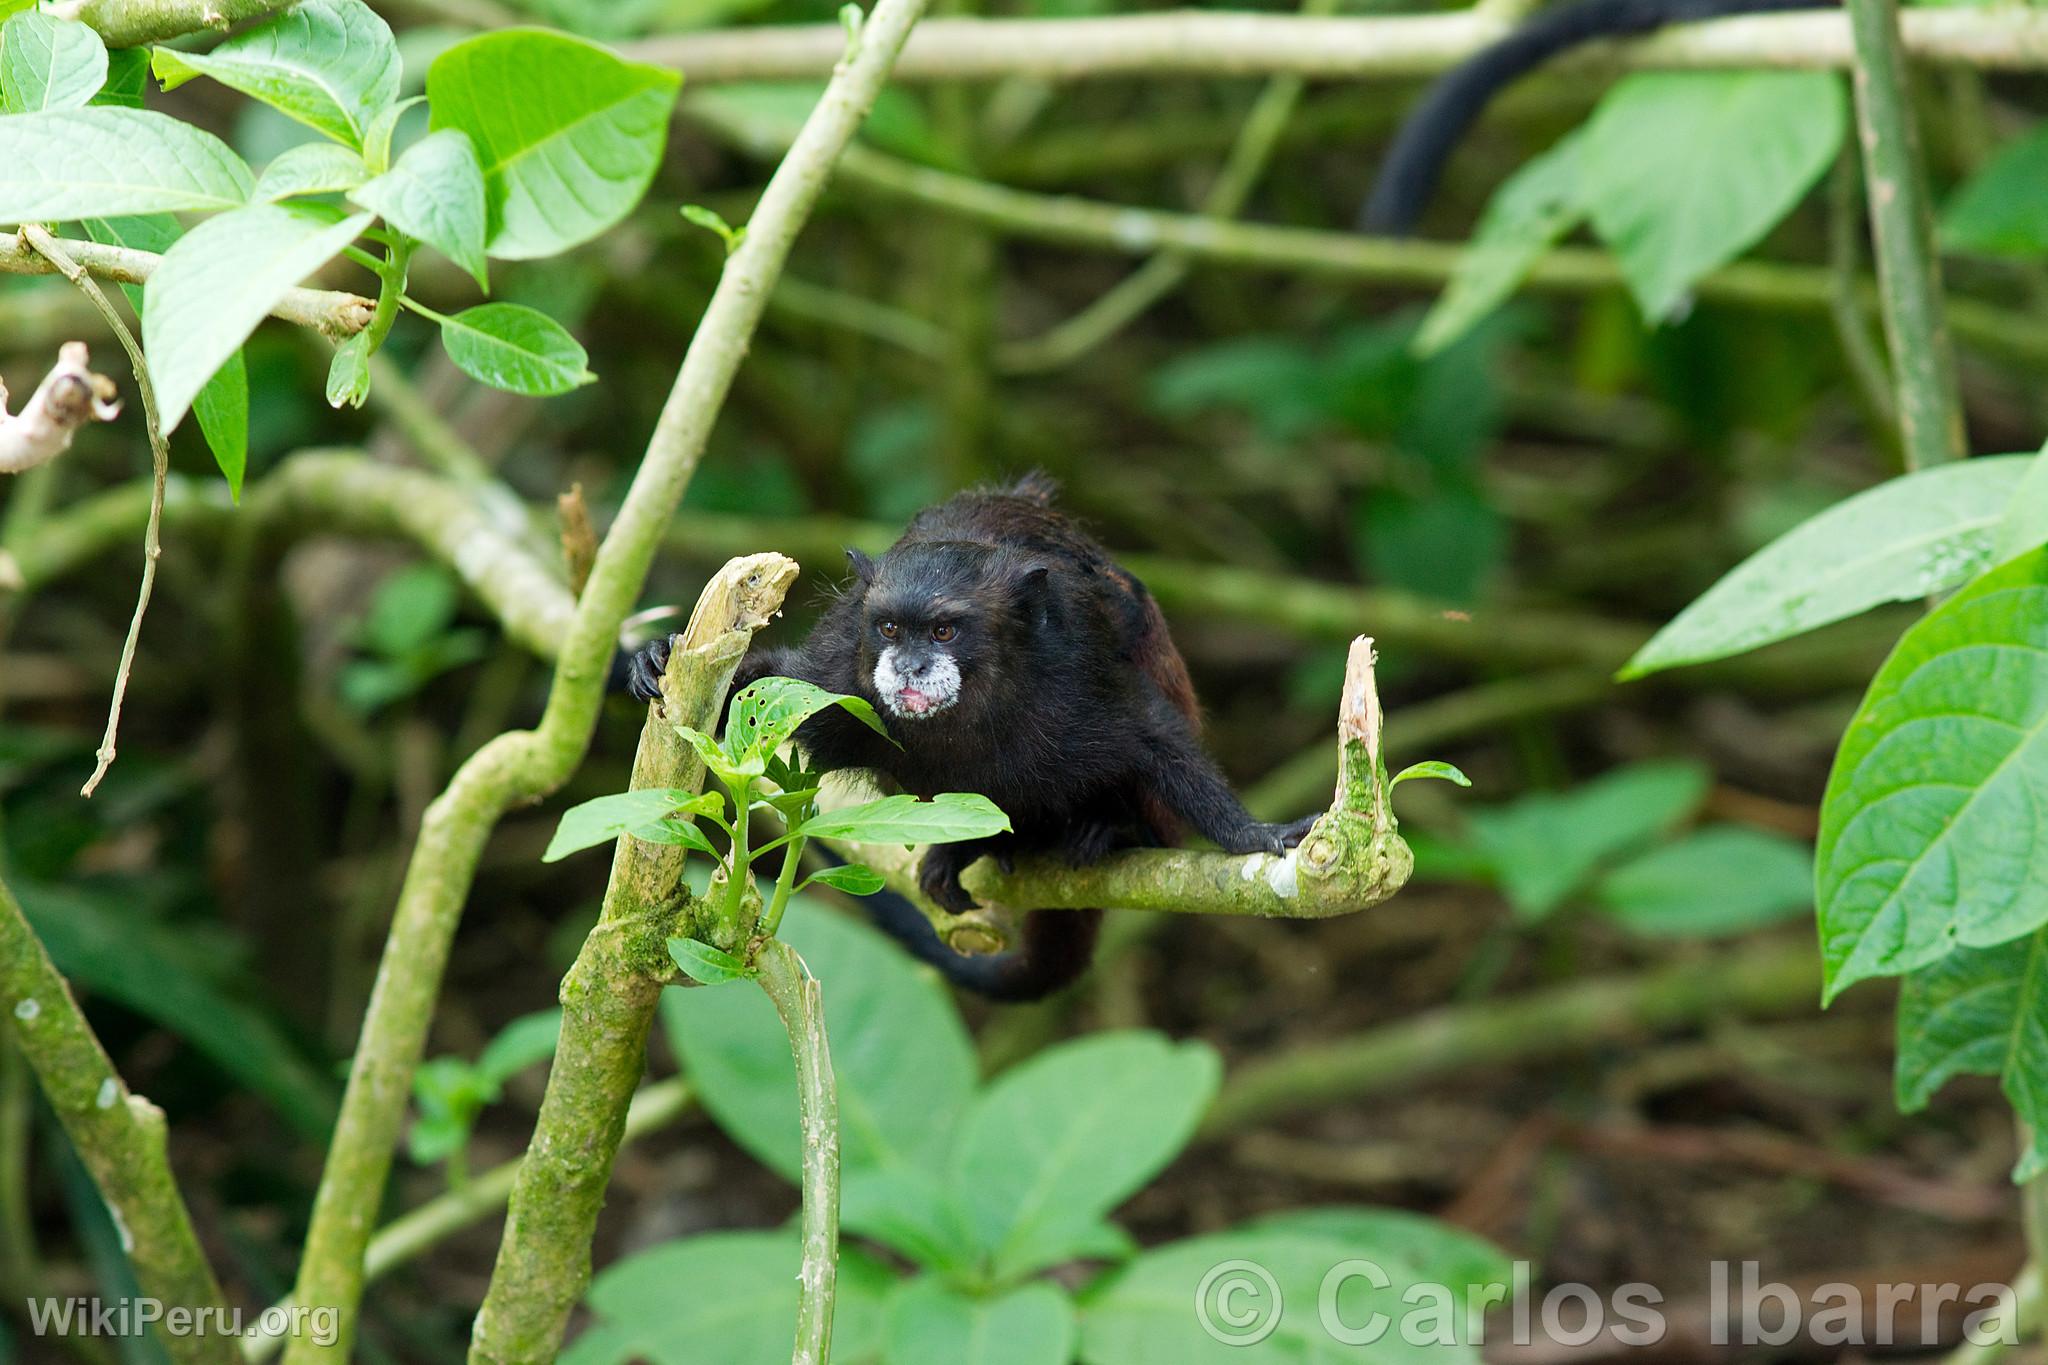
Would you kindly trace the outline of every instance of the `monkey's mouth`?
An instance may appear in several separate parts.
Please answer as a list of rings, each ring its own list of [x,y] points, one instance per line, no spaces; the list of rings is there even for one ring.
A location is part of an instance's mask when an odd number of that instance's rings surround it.
[[[932,714],[949,706],[954,698],[950,696],[925,692],[907,685],[896,690],[888,699],[890,709],[901,718],[916,718]]]

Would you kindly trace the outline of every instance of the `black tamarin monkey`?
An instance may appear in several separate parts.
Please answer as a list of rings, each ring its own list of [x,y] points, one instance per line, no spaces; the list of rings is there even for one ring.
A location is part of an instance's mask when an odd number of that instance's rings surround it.
[[[1569,49],[1597,39],[1643,34],[1670,25],[1744,14],[1829,7],[1831,0],[1568,0],[1537,14],[1501,41],[1482,50],[1438,79],[1408,116],[1389,147],[1358,223],[1363,232],[1401,237],[1411,232],[1427,205],[1449,153],[1495,95],[1515,79]]]
[[[1278,852],[1298,842],[1314,819],[1270,825],[1253,819],[1199,744],[1193,686],[1157,605],[1140,582],[1053,504],[1054,484],[1036,474],[1008,488],[963,493],[918,515],[894,547],[876,560],[850,550],[854,577],[800,646],[754,651],[743,661],[733,687],[767,676],[790,676],[870,701],[885,715],[899,750],[835,707],[804,723],[795,742],[824,768],[865,770],[886,785],[926,798],[950,790],[983,794],[1009,814],[1014,834],[930,847],[919,869],[922,890],[955,913],[974,907],[959,876],[978,857],[1047,852],[1082,865],[1118,848],[1172,844],[1185,826],[1231,853]],[[876,923],[955,982],[1000,1000],[1035,999],[1071,983],[1091,959],[1100,911],[1041,911],[1026,916],[1017,948],[993,957],[967,958],[948,950],[915,907],[887,895],[869,898]],[[632,657],[627,687],[644,701],[656,698],[670,648],[665,639]]]

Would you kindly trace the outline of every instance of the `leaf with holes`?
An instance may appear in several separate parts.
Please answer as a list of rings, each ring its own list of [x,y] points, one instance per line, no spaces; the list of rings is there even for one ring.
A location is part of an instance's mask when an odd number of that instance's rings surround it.
[[[108,51],[95,31],[79,21],[60,20],[33,10],[13,15],[0,28],[0,110],[17,113],[77,108],[87,105],[106,83],[109,72]]]
[[[340,142],[360,151],[372,121],[398,98],[401,60],[390,27],[362,0],[300,0],[281,14],[233,36],[202,54],[158,46],[153,52],[153,70],[167,91],[197,76],[205,76],[262,102]]]
[[[1641,74],[1627,78],[1609,91],[1585,127],[1577,159],[1580,201],[1601,238],[1616,252],[1624,276],[1647,318],[1669,318],[1696,280],[1752,246],[1792,208],[1833,160],[1847,125],[1841,79],[1832,72],[1728,71]]]
[[[160,414],[166,432],[176,429],[197,393],[235,352],[288,289],[329,261],[371,224],[375,216],[365,212],[342,220],[281,205],[254,205],[216,216],[197,225],[169,250],[145,287],[144,347],[155,383]]]
[[[89,108],[0,117],[0,225],[178,211],[204,212],[238,207],[248,200],[254,181],[247,167],[219,138],[161,113],[121,108]]]
[[[1964,1074],[1997,1076],[2012,1107],[2035,1137],[2012,1175],[2016,1181],[2028,1180],[2048,1169],[2048,929],[1988,948],[1960,950],[1905,976],[1897,1010],[1896,1099],[1902,1113],[1920,1112],[1949,1079]]]
[[[1944,464],[1896,478],[1853,496],[1800,524],[1737,566],[1648,641],[1620,672],[1624,679],[1737,654],[1838,621],[1886,603],[1920,599],[1962,584],[1994,563],[2000,526],[2027,471],[2028,456],[2001,456]]]
[[[473,307],[441,321],[441,339],[450,358],[465,374],[494,388],[536,397],[563,394],[594,380],[584,348],[557,321],[532,308],[512,303],[489,303]]]
[[[389,171],[354,188],[349,196],[354,202],[381,215],[391,225],[441,251],[472,276],[483,289],[489,290],[484,245],[486,229],[485,196],[481,168],[469,137],[456,129],[445,129],[428,135],[407,149]]]
[[[1906,632],[1873,681],[1839,748],[1824,797],[1817,855],[1817,902],[1827,1000],[1866,977],[1907,973],[1965,947],[1989,947],[2030,933],[2048,921],[2048,839],[2038,838],[2048,783],[2048,549],[2023,555],[1969,585]]]
[[[489,219],[488,250],[495,257],[526,259],[552,255],[590,239],[622,219],[643,196],[659,164],[680,79],[674,72],[622,60],[598,45],[536,29],[510,29],[471,38],[441,53],[428,72],[427,87],[433,128],[458,128],[472,138],[485,175]]]

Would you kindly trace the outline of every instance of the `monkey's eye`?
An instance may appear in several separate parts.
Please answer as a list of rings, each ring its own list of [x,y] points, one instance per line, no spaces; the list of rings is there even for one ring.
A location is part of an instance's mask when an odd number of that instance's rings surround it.
[[[884,639],[895,640],[900,633],[897,623],[893,621],[884,621],[878,624],[878,631]]]
[[[954,639],[957,633],[956,628],[950,624],[940,624],[933,627],[930,633],[932,640],[941,643],[947,643]]]

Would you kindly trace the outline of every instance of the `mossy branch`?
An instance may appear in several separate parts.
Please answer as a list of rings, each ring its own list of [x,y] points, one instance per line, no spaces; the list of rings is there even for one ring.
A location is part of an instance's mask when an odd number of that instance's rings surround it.
[[[63,17],[81,20],[96,30],[109,48],[139,47],[203,31],[224,32],[237,23],[263,16],[284,6],[289,0],[60,0],[53,10]]]
[[[9,888],[0,882],[0,1006],[6,1007],[14,1041],[36,1074],[47,1099],[113,1215],[143,1292],[170,1307],[211,1311],[198,1332],[161,1338],[173,1361],[232,1362],[240,1359],[222,1293],[197,1237],[168,1162],[164,1115],[158,1107],[127,1089]]]
[[[639,468],[592,565],[588,582],[565,632],[542,719],[536,729],[499,735],[469,757],[425,813],[402,885],[316,1201],[295,1293],[299,1303],[338,1309],[343,1328],[331,1346],[296,1338],[286,1352],[293,1365],[348,1357],[363,1281],[363,1259],[456,927],[487,838],[504,811],[554,790],[573,772],[589,745],[620,623],[634,603],[785,262],[835,163],[872,105],[925,0],[878,0],[855,48],[838,70],[760,198],[745,239],[727,262],[669,393]]]
[[[618,842],[601,915],[560,988],[564,1022],[534,1134],[520,1166],[493,1274],[472,1337],[472,1360],[526,1361],[552,1358],[590,1276],[590,1244],[630,1105],[644,1070],[645,1046],[662,986],[676,976],[665,945],[671,936],[698,928],[685,924],[688,897],[682,886],[685,849],[623,837]],[[714,731],[731,677],[755,631],[777,613],[798,572],[795,562],[772,553],[734,560],[708,584],[663,676],[663,706],[649,708],[633,766],[631,789],[699,787],[704,769],[694,750],[676,736],[675,723]]]

